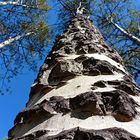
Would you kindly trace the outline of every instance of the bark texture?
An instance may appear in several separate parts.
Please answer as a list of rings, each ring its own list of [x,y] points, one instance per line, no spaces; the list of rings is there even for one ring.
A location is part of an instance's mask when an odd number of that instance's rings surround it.
[[[71,22],[67,30],[65,30],[63,34],[56,39],[53,49],[47,57],[43,65],[40,69],[38,76],[31,88],[30,97],[25,109],[18,114],[15,120],[13,128],[9,132],[9,139],[18,140],[140,140],[140,117],[139,113],[140,109],[140,90],[126,70],[123,65],[122,59],[114,49],[108,47],[99,31],[93,26],[91,21],[82,16],[78,15]]]

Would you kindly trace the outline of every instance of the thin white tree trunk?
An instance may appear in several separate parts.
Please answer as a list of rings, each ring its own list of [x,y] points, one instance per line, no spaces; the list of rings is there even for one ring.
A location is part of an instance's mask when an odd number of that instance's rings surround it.
[[[0,6],[10,5],[19,6],[25,7],[29,8],[27,7],[33,8],[37,8],[37,4],[36,2],[35,6],[31,5],[27,5],[21,2],[16,1],[18,2],[12,2],[9,1],[5,2],[0,2]]]
[[[24,34],[20,35],[16,35],[18,36],[11,38],[13,37],[8,37],[10,38],[0,43],[0,48],[1,50],[4,46],[9,45],[13,42],[18,40],[22,38],[30,35],[34,33],[32,32],[31,32]]]
[[[19,5],[19,3],[17,2],[12,2],[9,1],[5,2],[0,2],[0,5],[10,5],[8,4],[13,5]]]
[[[131,40],[135,42],[136,44],[140,45],[140,38],[139,38],[136,36],[135,36],[132,34],[128,32],[116,23],[112,21],[110,22],[121,32]]]

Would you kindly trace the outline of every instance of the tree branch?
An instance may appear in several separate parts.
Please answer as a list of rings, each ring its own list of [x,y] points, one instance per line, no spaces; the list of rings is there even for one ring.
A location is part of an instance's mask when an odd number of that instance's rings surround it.
[[[72,15],[76,15],[75,14],[73,10],[72,11],[69,5],[67,3],[66,5],[66,1],[64,4],[61,0],[58,0],[58,1],[64,9],[65,9],[71,12]]]
[[[37,8],[37,6],[35,7],[36,6],[31,6],[24,4],[22,4],[18,2],[0,2],[0,6],[1,6],[9,5],[20,6],[28,8]]]
[[[17,2],[0,2],[0,5],[19,5],[19,3]]]
[[[140,72],[140,68],[137,67],[129,64],[125,65],[125,66],[133,69],[139,72]]]
[[[133,41],[138,45],[140,45],[140,38],[137,37],[128,32],[117,24],[118,23],[113,22],[113,20],[111,20],[110,23],[111,23],[121,32],[126,36],[132,41]]]
[[[6,40],[5,41],[0,43],[0,49],[1,49],[5,46],[10,44],[15,41],[18,40],[23,37],[28,36],[34,33],[35,32],[30,32],[25,34],[24,34],[16,36],[17,37],[11,38],[10,38]]]

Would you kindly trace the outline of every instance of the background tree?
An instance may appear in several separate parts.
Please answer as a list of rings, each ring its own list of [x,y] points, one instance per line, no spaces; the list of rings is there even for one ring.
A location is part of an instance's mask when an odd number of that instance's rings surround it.
[[[45,49],[47,46],[49,38],[49,33],[46,19],[49,8],[46,0],[32,0],[28,1],[24,0],[19,0],[15,1],[1,1],[0,4],[0,57],[0,61],[1,69],[0,76],[1,82],[2,90],[6,88],[5,83],[7,86],[7,80],[9,81],[15,76],[19,73],[21,73],[22,69],[27,65],[29,66],[29,69],[36,70],[36,69],[39,59],[42,59],[46,53]]]

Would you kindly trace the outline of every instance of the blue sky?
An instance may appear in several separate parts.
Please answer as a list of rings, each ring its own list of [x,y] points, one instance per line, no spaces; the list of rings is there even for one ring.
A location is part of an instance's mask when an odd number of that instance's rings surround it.
[[[13,126],[13,122],[15,117],[19,111],[20,111],[24,108],[26,103],[28,99],[30,89],[31,85],[36,77],[37,75],[37,73],[32,72],[25,68],[23,74],[18,76],[14,79],[12,81],[10,85],[11,86],[12,94],[7,94],[6,92],[4,96],[0,96],[0,140],[7,136],[7,133],[9,129]],[[56,18],[54,13],[52,12],[51,11],[49,18],[50,24],[52,24],[55,22]],[[140,9],[140,0],[133,0],[136,7]],[[42,61],[40,65],[43,63]],[[52,4],[51,2],[50,4]]]
[[[7,131],[13,126],[13,122],[16,115],[20,110],[24,108],[25,104],[26,103],[28,98],[28,94],[30,90],[30,86],[33,82],[36,76],[37,75],[32,72],[28,71],[25,71],[23,75],[18,76],[17,78],[12,81],[11,86],[13,91],[12,94],[5,94],[5,95],[0,97],[0,130],[0,140],[6,136],[7,136]]]

